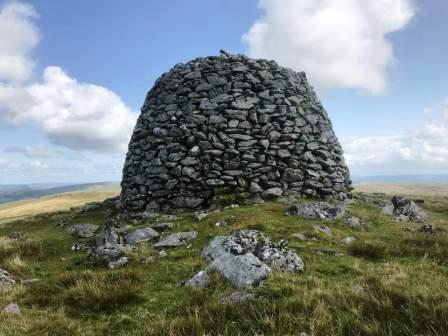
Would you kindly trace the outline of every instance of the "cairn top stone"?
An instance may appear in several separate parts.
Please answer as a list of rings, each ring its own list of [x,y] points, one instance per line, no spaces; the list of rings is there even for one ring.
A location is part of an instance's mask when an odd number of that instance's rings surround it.
[[[275,195],[302,195],[320,198],[335,197],[344,198],[351,189],[349,172],[344,160],[341,147],[334,133],[328,115],[307,80],[305,73],[282,67],[273,61],[249,58],[243,55],[221,52],[221,55],[195,59],[185,64],[178,64],[158,79],[148,94],[142,108],[130,142],[123,172],[121,201],[126,210],[153,211],[206,206],[217,192],[249,192],[256,195],[266,195],[275,190]]]

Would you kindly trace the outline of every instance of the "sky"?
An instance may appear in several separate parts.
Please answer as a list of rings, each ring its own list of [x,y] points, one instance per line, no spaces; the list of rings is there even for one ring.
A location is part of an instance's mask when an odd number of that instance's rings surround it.
[[[52,0],[14,1],[0,1],[0,184],[35,183],[74,183],[104,181],[119,181],[129,139],[144,98],[157,78],[176,64],[201,56],[218,55],[220,49],[246,54],[252,57],[274,59],[281,65],[306,73],[328,112],[344,150],[352,175],[448,174],[448,45],[445,38],[448,33],[448,2],[440,0],[207,0],[135,0],[131,2],[99,0],[56,1]]]

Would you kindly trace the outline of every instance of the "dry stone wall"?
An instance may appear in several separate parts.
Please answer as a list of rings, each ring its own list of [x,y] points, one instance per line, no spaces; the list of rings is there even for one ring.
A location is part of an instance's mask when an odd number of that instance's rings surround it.
[[[218,192],[238,192],[245,191],[255,194],[292,194],[320,197],[336,196],[344,198],[350,190],[351,183],[348,169],[345,164],[341,147],[334,133],[328,116],[306,79],[305,73],[299,73],[279,66],[275,62],[222,52],[220,56],[198,58],[185,64],[178,64],[159,78],[147,96],[130,142],[123,173],[121,201],[125,208],[131,210],[164,210],[204,206]]]

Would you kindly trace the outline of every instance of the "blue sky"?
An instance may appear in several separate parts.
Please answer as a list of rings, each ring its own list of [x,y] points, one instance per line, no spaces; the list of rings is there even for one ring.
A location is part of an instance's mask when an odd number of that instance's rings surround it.
[[[360,175],[405,174],[448,174],[448,68],[446,36],[448,32],[448,3],[441,1],[381,0],[374,4],[359,0],[199,0],[195,1],[135,0],[131,2],[98,0],[58,1],[49,0],[29,1],[0,1],[0,40],[4,46],[0,48],[0,173],[6,177],[0,183],[119,181],[127,142],[137,114],[147,92],[159,76],[176,64],[200,56],[217,55],[220,49],[273,59],[298,71],[305,70],[329,113],[353,174]]]

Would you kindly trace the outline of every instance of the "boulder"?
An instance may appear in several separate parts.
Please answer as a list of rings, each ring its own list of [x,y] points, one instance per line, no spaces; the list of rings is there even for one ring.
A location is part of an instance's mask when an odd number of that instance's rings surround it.
[[[135,230],[135,231],[127,233],[124,237],[124,241],[128,244],[133,245],[143,242],[149,241],[159,237],[159,233],[152,228],[150,227],[146,227],[144,228]]]
[[[240,255],[236,255],[226,252],[219,257],[213,260],[208,266],[206,270],[209,271],[217,271],[224,275],[236,288],[245,288],[259,285],[260,281],[266,278],[271,271],[271,269],[251,253],[248,253]]]
[[[292,237],[303,241],[317,241],[317,239],[316,234],[307,232],[299,232],[301,233],[296,233],[292,234]]]
[[[342,204],[338,205],[332,205],[326,202],[320,202],[316,203],[297,205],[291,207],[287,209],[287,214],[307,219],[322,219],[333,220],[338,219],[343,217],[346,212],[345,205]]]
[[[304,263],[297,254],[287,248],[287,241],[283,240],[276,243],[273,242],[260,232],[255,230],[238,230],[227,236],[218,236],[212,239],[209,243],[202,251],[201,255],[209,264],[205,271],[215,270],[219,272],[233,284],[236,288],[242,288],[258,286],[262,280],[268,276],[272,269],[292,273],[302,272],[304,269]]]
[[[394,208],[393,213],[395,217],[402,221],[421,221],[427,218],[425,211],[417,205],[414,201],[401,197],[397,196],[393,196],[391,201]]]

